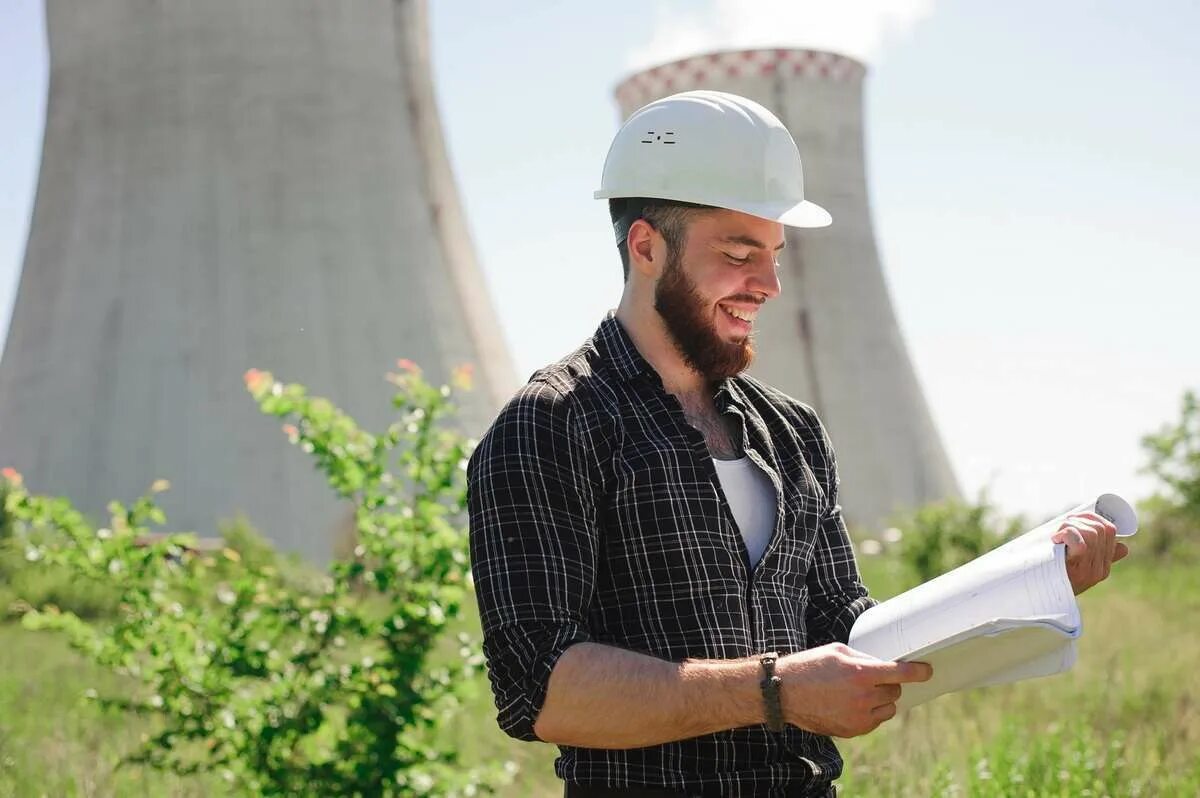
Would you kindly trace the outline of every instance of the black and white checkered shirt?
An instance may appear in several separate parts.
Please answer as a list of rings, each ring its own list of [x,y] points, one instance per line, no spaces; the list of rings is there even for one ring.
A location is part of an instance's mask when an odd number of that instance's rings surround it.
[[[847,638],[854,619],[874,603],[861,582],[838,502],[838,479],[830,442],[812,409],[744,374],[721,382],[715,395],[716,408],[741,428],[745,453],[770,476],[777,498],[776,526],[769,546],[753,571],[702,434],[688,424],[679,405],[610,311],[592,338],[573,354],[536,372],[500,413],[475,450],[468,467],[471,566],[484,634],[484,648],[502,730],[521,740],[538,740],[532,728],[543,703],[551,670],[565,649],[581,640],[612,645],[670,660],[742,658],[773,650],[783,654]],[[771,788],[810,783],[817,793],[840,774],[842,761],[831,739],[789,726],[777,735],[758,725],[637,749],[607,750],[562,746],[554,770],[565,781],[594,785],[684,788],[724,796],[775,795]]]

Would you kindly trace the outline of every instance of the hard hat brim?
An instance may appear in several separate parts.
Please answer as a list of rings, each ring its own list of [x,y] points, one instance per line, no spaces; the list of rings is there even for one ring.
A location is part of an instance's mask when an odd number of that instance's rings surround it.
[[[733,209],[774,221],[778,221],[786,226],[804,228],[817,228],[829,226],[832,222],[832,216],[826,209],[810,201],[804,200],[795,204],[766,203],[759,205],[742,203]]]
[[[802,228],[817,228],[829,226],[832,222],[832,217],[829,212],[817,204],[807,200],[797,202],[766,202],[760,203],[714,199],[698,199],[692,196],[685,200],[674,196],[656,196],[653,192],[638,195],[651,198],[689,202],[742,212],[772,221],[780,222],[786,226]],[[594,192],[594,199],[608,199],[629,196],[628,194],[608,191],[601,189]]]

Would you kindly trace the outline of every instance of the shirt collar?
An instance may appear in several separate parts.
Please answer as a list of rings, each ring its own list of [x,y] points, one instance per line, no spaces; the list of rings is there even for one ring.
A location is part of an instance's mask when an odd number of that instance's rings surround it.
[[[621,380],[628,381],[643,376],[662,389],[661,377],[640,353],[626,330],[616,317],[614,310],[610,310],[603,319],[594,337],[599,353],[609,364]],[[714,399],[718,408],[722,410],[727,402],[743,408],[746,400],[739,383],[740,376],[719,380],[714,393]]]
[[[618,377],[624,381],[632,380],[642,374],[658,380],[661,386],[661,379],[637,349],[624,327],[616,317],[614,310],[609,310],[595,333],[595,339],[599,353],[609,364]]]
[[[717,385],[714,395],[714,399],[717,409],[723,412],[728,403],[744,409],[746,405],[746,399],[740,384],[740,375],[734,377],[721,380]]]

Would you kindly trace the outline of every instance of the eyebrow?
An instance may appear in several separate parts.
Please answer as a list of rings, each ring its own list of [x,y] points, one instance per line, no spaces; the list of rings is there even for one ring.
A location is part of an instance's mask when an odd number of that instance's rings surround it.
[[[741,235],[733,235],[721,238],[720,241],[727,243],[740,244],[761,249],[768,249],[765,244],[749,236]],[[773,251],[780,251],[787,245],[785,240]]]

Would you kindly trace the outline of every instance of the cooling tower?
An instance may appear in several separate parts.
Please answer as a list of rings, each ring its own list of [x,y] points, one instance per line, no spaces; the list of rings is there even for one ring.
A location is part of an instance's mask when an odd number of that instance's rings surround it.
[[[262,414],[243,386],[242,373],[255,366],[330,398],[369,430],[380,431],[396,417],[385,375],[401,356],[418,362],[432,381],[444,381],[458,363],[475,363],[476,387],[460,410],[463,427],[478,436],[516,385],[502,335],[484,290],[445,153],[431,82],[424,1],[416,0],[173,0],[48,0],[50,79],[43,157],[30,236],[0,374],[0,464],[21,470],[31,490],[65,496],[100,519],[109,498],[133,499],[160,476],[174,484],[161,498],[172,528],[212,533],[216,520],[241,511],[279,547],[322,561],[331,554],[330,529],[348,515],[308,455],[288,445],[277,420]]]
[[[857,61],[827,52],[771,49],[706,54],[668,64],[631,76],[615,91],[624,118],[648,102],[676,92],[697,89],[729,91],[753,99],[776,113],[793,134],[803,158],[806,196],[832,212],[832,227],[800,231],[787,227],[787,245],[780,259],[781,296],[765,305],[757,320],[757,357],[750,373],[815,408],[827,427],[837,453],[842,483],[841,499],[848,522],[876,530],[895,510],[958,495],[957,483],[922,394],[894,314],[874,238],[865,176],[862,86],[866,68]]]

